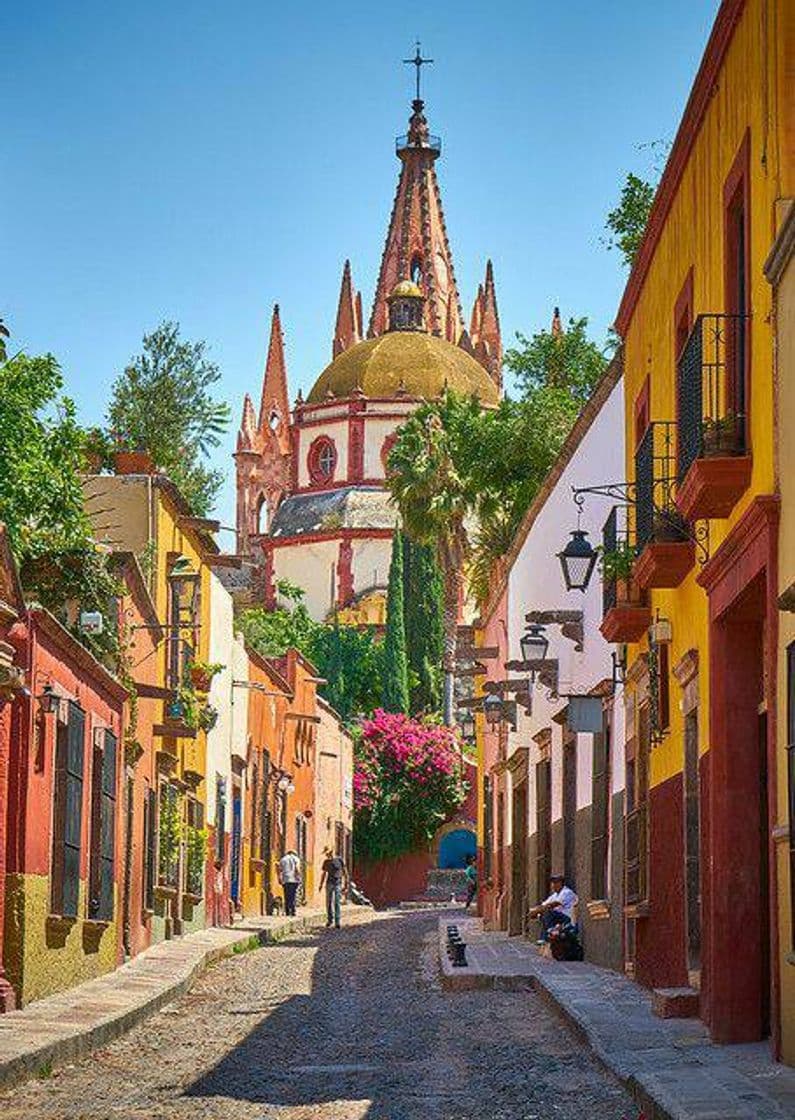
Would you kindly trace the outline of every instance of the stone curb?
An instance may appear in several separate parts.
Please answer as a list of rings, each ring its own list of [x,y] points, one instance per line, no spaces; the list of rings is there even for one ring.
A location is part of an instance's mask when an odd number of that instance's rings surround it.
[[[259,926],[254,922],[236,927],[200,930],[173,941],[157,943],[117,969],[86,983],[28,1005],[25,1009],[0,1016],[0,1092],[36,1076],[47,1077],[53,1069],[79,1061],[98,1048],[105,1046],[190,989],[196,978],[215,962],[240,952],[281,941],[292,934],[316,928],[323,921],[322,911],[313,911],[294,919],[285,919],[268,926]],[[158,975],[158,967],[168,962],[169,980]],[[81,991],[86,998],[87,1014],[79,1008]]]
[[[600,1065],[623,1085],[641,1108],[647,1120],[693,1120],[695,1113],[684,1104],[681,1097],[670,1092],[665,1083],[679,1065],[678,1076],[685,1076],[687,1063],[674,1046],[660,1048],[658,1068],[650,1070],[640,1068],[641,1060],[622,1049],[613,1049],[595,1035],[587,1016],[568,1004],[547,980],[539,957],[539,967],[531,966],[531,970],[499,973],[487,973],[468,967],[454,968],[446,954],[446,921],[439,921],[439,959],[442,988],[449,991],[498,990],[525,991],[529,989],[537,992],[550,1009],[564,1021],[581,1043],[587,1046]],[[749,1110],[745,1115],[765,1120],[783,1120],[791,1114],[769,1098],[752,1090],[747,1099]],[[720,1113],[710,1110],[709,1117],[717,1117]]]

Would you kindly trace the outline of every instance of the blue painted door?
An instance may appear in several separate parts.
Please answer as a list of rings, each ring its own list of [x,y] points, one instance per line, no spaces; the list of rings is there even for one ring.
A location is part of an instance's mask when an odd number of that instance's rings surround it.
[[[241,838],[242,834],[242,803],[240,793],[235,791],[232,804],[232,827],[231,846],[230,891],[232,900],[235,905],[239,904],[240,894]]]
[[[438,864],[440,869],[461,869],[465,867],[467,856],[476,854],[476,838],[473,830],[461,828],[447,833],[440,842]]]

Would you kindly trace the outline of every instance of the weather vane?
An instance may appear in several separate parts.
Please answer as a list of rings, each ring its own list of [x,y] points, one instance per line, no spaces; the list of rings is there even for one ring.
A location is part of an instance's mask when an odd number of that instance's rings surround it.
[[[402,60],[404,64],[410,64],[416,66],[416,100],[421,101],[420,91],[421,69],[423,65],[432,64],[435,60],[428,58],[423,58],[421,51],[420,41],[416,40],[416,53],[414,57]]]

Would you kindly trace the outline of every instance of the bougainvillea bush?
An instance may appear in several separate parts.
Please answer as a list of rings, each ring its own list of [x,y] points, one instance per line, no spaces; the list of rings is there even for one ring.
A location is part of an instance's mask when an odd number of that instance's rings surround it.
[[[355,815],[354,844],[357,857],[369,861],[391,858],[426,845],[440,826],[463,802],[467,789],[461,764],[461,745],[453,730],[430,719],[421,720],[377,710],[371,719],[363,721],[355,740],[354,801]]]

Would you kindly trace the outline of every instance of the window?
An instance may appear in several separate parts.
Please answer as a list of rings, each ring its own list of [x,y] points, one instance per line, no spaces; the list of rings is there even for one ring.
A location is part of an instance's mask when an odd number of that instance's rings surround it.
[[[264,534],[268,532],[269,520],[269,510],[265,495],[260,495],[257,506],[256,531],[259,534]]]
[[[117,737],[108,729],[96,729],[92,762],[91,807],[89,860],[88,916],[90,920],[112,922],[114,910],[116,801]]]
[[[634,428],[635,450],[639,446],[648,428],[650,421],[650,381],[648,375],[635,400],[634,413]]]
[[[56,735],[54,793],[53,834],[51,861],[51,909],[54,914],[75,919],[78,914],[83,801],[85,712],[75,701],[69,701],[67,722],[63,723],[58,719]]]
[[[161,886],[176,889],[179,884],[181,817],[179,792],[176,787],[165,782],[160,785],[159,796],[157,830],[158,868],[158,881]]]
[[[647,810],[648,788],[648,769],[651,731],[649,705],[645,703],[638,709],[638,738],[627,742],[627,776],[625,832],[625,872],[626,882],[625,893],[627,904],[644,902],[648,896]]]
[[[226,804],[227,794],[226,781],[224,777],[217,775],[216,780],[215,840],[215,859],[218,864],[223,864],[225,859]]]
[[[423,281],[423,269],[421,256],[418,254],[413,257],[411,264],[410,277],[412,282],[421,288]]]
[[[610,725],[607,711],[603,716],[603,731],[593,734],[592,779],[592,828],[591,851],[591,882],[590,887],[591,899],[602,900],[609,898],[608,852],[609,848],[610,801]]]
[[[657,645],[658,696],[657,727],[660,734],[666,733],[670,727],[670,684],[669,661],[669,646],[667,642],[662,642]]]
[[[186,799],[186,847],[185,870],[185,891],[198,899],[204,895],[204,883],[207,845],[204,830],[204,806],[193,795],[188,795]]]
[[[536,841],[537,845],[536,862],[537,892],[539,898],[546,897],[548,892],[551,869],[551,759],[545,758],[536,763]]]
[[[310,447],[307,462],[309,475],[312,482],[319,484],[330,482],[333,478],[337,461],[337,455],[335,446],[332,440],[325,436],[320,436],[314,440]]]
[[[569,882],[576,881],[576,824],[577,802],[577,735],[567,728],[564,730],[562,767],[563,795],[563,837],[564,843],[563,872]]]
[[[740,420],[747,436],[747,404],[749,388],[749,332],[750,294],[749,271],[750,251],[749,134],[747,131],[724,186],[724,256],[726,313],[737,318],[727,322],[726,361],[729,378],[727,389],[729,410]]]
[[[255,849],[260,860],[269,865],[271,857],[272,815],[269,808],[268,795],[270,779],[270,757],[267,751],[262,754],[262,772],[259,795],[255,812],[259,820],[258,834],[259,842]]]
[[[791,897],[792,921],[791,925],[793,946],[795,950],[795,641],[787,647],[787,690],[788,768],[789,840],[790,891]]]
[[[154,790],[148,787],[145,791],[144,805],[143,868],[143,908],[148,911],[154,911],[155,874],[157,851],[157,832],[156,827],[157,805],[157,796]]]
[[[693,326],[693,287],[694,271],[691,266],[676,302],[674,310],[674,330],[675,360],[679,360],[689,337]]]

